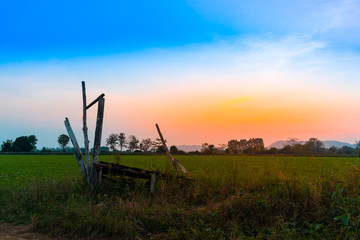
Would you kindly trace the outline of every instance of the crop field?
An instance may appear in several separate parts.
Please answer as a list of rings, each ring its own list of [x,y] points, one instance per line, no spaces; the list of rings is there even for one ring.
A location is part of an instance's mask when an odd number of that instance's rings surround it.
[[[359,159],[353,158],[264,156],[207,155],[183,155],[175,156],[189,171],[188,177],[195,181],[190,185],[175,181],[169,183],[158,181],[154,195],[150,197],[144,184],[136,180],[123,181],[115,184],[103,180],[104,188],[95,196],[78,184],[81,180],[80,170],[73,155],[0,155],[0,210],[3,214],[0,218],[0,222],[33,222],[38,230],[73,236],[115,237],[127,236],[123,239],[226,239],[263,238],[276,239],[339,238],[357,239],[360,227],[360,168]],[[168,173],[175,173],[173,168],[166,155],[102,155],[99,160],[147,169],[155,169]]]
[[[353,158],[319,157],[299,157],[265,156],[221,156],[211,155],[207,156],[197,155],[182,155],[176,157],[190,172],[189,177],[198,180],[205,180],[210,183],[215,182],[219,184],[229,181],[240,186],[245,185],[254,184],[276,179],[282,180],[287,179],[295,179],[303,184],[315,181],[330,179],[342,179],[345,171],[349,169],[360,160]],[[9,186],[16,187],[25,185],[34,181],[45,181],[49,179],[57,179],[80,178],[80,171],[78,165],[73,155],[0,155],[0,187]],[[124,165],[152,170],[154,169],[167,172],[174,172],[169,160],[165,155],[109,155],[100,157],[100,161],[115,162]]]

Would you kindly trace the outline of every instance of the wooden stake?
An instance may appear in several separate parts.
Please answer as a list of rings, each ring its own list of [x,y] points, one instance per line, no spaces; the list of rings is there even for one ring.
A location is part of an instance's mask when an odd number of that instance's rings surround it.
[[[90,156],[89,149],[88,130],[87,126],[86,101],[86,94],[85,83],[86,82],[82,81],[82,87],[83,105],[83,126],[84,140],[85,150],[86,162],[85,160],[86,170],[87,175],[89,178],[90,166]]]
[[[98,162],[98,161],[100,150],[101,140],[103,121],[105,98],[100,98],[98,101],[98,107],[97,118],[95,134],[94,144],[93,151],[93,155],[90,176],[90,184],[92,185],[96,183],[97,177],[97,173],[96,168],[93,164]]]
[[[72,129],[69,121],[66,117],[64,122],[69,136],[74,148],[74,154],[79,165],[83,178],[83,179],[86,183],[87,175],[83,159],[78,143]]]
[[[181,168],[184,173],[187,173],[187,171],[183,165],[176,159],[174,159],[166,145],[165,141],[163,137],[159,127],[157,123],[156,126],[156,127],[159,134],[161,140],[166,152],[168,155],[177,173],[178,176],[179,174],[177,169],[177,165]]]
[[[152,173],[150,181],[150,193],[154,193],[156,181],[156,173]]]
[[[97,163],[100,151],[101,140],[102,132],[103,121],[104,109],[105,99],[103,98],[101,98],[97,101],[99,101],[98,106],[97,120],[96,124],[95,135],[93,151],[93,163]]]

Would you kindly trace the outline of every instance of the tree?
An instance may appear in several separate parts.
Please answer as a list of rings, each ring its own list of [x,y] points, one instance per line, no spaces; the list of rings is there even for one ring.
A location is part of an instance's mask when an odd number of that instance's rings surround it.
[[[118,136],[118,140],[120,148],[120,150],[121,152],[123,148],[126,147],[127,141],[126,143],[126,138],[125,133],[120,133]]]
[[[279,153],[284,154],[291,154],[293,153],[293,149],[292,149],[291,145],[288,144],[286,145],[281,149],[277,152]]]
[[[270,147],[272,148],[268,149],[268,153],[271,154],[277,154],[278,153],[278,149],[274,147]]]
[[[356,152],[356,157],[359,157],[360,143],[360,141],[355,141],[355,146],[354,144]]]
[[[156,150],[156,153],[166,153],[165,147],[163,145],[159,145]]]
[[[109,147],[111,151],[113,151],[117,148],[116,147],[118,140],[118,135],[113,133],[114,134],[110,134],[108,138],[106,140],[106,146],[108,146]]]
[[[134,135],[130,135],[128,138],[128,147],[131,152],[139,148],[138,143],[139,145],[139,141]]]
[[[301,143],[299,142],[299,138],[289,138],[289,140],[287,141],[290,146],[293,147],[297,144]]]
[[[332,146],[328,149],[328,153],[332,155],[334,155],[338,152],[338,148],[334,146]]]
[[[215,146],[213,144],[203,143],[202,146],[201,152],[205,154],[213,154],[215,151]]]
[[[206,152],[209,148],[209,144],[207,143],[203,143],[202,146],[201,152]]]
[[[152,144],[152,140],[149,138],[145,139],[144,138],[141,142],[140,147],[141,145],[140,149],[145,152],[146,152],[150,149]]]
[[[233,153],[237,153],[242,152],[248,148],[248,141],[245,139],[241,139],[240,141],[236,140],[232,140],[228,141],[228,152]]]
[[[170,153],[175,155],[176,154],[180,153],[179,152],[178,148],[174,145],[173,144],[170,148]]]
[[[244,152],[251,153],[260,153],[265,150],[264,146],[264,143],[262,138],[250,138],[247,142],[247,146]]]
[[[58,140],[57,140],[59,144],[63,151],[64,152],[65,152],[65,148],[69,142],[70,138],[65,134],[61,134],[60,136],[59,134]]]
[[[316,154],[323,153],[325,149],[324,146],[324,145],[321,141],[316,138],[310,138],[304,145],[304,147],[307,153],[314,154]]]
[[[29,136],[23,136],[16,138],[12,145],[11,150],[11,151],[18,152],[28,152],[36,149],[36,144],[38,140],[37,139],[35,135],[31,135]]]
[[[151,151],[154,152],[159,153],[164,153],[161,151],[164,150],[164,152],[166,152],[164,148],[162,149],[160,149],[160,152],[159,152],[159,148],[163,147],[163,145],[160,138],[156,138],[156,140],[154,141],[152,141],[151,146]],[[165,142],[166,144],[166,139]]]
[[[1,146],[1,151],[4,152],[10,152],[12,147],[13,141],[8,139],[9,140],[4,141]]]

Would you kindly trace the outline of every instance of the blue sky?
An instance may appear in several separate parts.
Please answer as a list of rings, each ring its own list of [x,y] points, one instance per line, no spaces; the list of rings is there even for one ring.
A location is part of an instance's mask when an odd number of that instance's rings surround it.
[[[355,111],[360,102],[357,96],[360,89],[360,1],[233,1],[194,0],[188,1],[117,1],[4,1],[0,3],[0,99],[3,103],[0,107],[0,142],[23,135],[36,134],[39,140],[38,147],[47,146],[55,148],[57,136],[65,131],[62,120],[67,115],[77,129],[81,128],[81,108],[80,81],[86,81],[90,97],[94,98],[103,91],[107,97],[105,116],[104,138],[110,133],[123,131],[141,138],[157,136],[153,125],[157,122],[166,129],[168,140],[174,144],[200,144],[206,141],[216,144],[236,138],[263,137],[267,145],[276,140],[298,137],[304,140],[310,137],[318,137],[325,140],[334,139],[351,142],[359,139],[360,129],[357,125],[360,119],[360,111]],[[82,132],[76,132],[79,139]]]

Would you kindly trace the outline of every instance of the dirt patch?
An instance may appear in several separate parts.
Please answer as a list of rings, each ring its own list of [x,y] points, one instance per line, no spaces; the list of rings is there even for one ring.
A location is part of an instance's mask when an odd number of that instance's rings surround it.
[[[13,225],[0,224],[0,239],[3,240],[66,240],[65,238],[53,237],[48,236],[43,234],[37,233],[34,231],[32,225],[21,225],[11,226]]]

